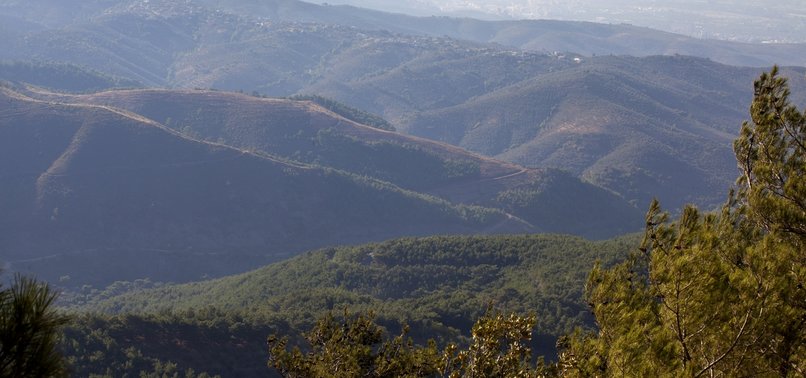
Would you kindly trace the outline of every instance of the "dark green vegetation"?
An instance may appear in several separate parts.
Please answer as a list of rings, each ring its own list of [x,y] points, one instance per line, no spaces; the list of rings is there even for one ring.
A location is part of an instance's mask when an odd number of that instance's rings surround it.
[[[755,96],[751,106],[751,121],[742,126],[740,137],[734,143],[737,161],[742,171],[737,190],[718,213],[702,214],[694,207],[686,207],[678,221],[670,224],[655,201],[648,212],[646,235],[639,252],[612,269],[594,268],[588,282],[587,298],[596,317],[598,332],[586,335],[576,334],[568,340],[560,361],[568,376],[750,376],[789,377],[802,376],[806,370],[806,235],[806,115],[790,103],[786,80],[779,77],[777,67],[755,81]]]
[[[491,302],[509,311],[536,311],[538,333],[536,350],[541,354],[553,355],[555,338],[576,326],[592,324],[582,300],[582,289],[586,274],[597,259],[608,265],[621,260],[638,241],[636,236],[597,243],[566,236],[494,236],[490,237],[433,237],[421,239],[403,239],[368,245],[320,250],[244,274],[208,281],[140,290],[103,299],[104,294],[88,294],[89,303],[79,295],[70,300],[82,310],[98,310],[120,314],[80,321],[68,334],[78,342],[69,354],[78,358],[83,369],[98,368],[84,357],[100,352],[103,366],[122,366],[125,357],[118,351],[134,348],[133,353],[149,360],[173,361],[183,369],[192,368],[214,374],[223,374],[235,365],[253,372],[265,372],[265,337],[271,333],[294,334],[314,326],[314,320],[332,310],[339,314],[346,306],[351,312],[364,312],[371,309],[377,313],[377,322],[396,335],[402,322],[410,324],[410,336],[419,342],[435,337],[440,345],[470,333],[470,328]],[[81,346],[90,333],[104,339],[89,347]],[[148,314],[132,316],[127,313]]]
[[[298,346],[289,351],[287,338],[279,339],[273,335],[268,337],[269,355],[269,366],[274,368],[282,377],[317,377],[321,376],[340,377],[389,377],[424,376],[436,374],[439,361],[439,355],[434,342],[427,348],[416,347],[411,339],[405,336],[406,330],[399,336],[383,343],[384,329],[373,322],[372,314],[351,316],[345,311],[343,320],[338,322],[332,314],[326,314],[306,336],[309,351],[305,354]]]
[[[442,352],[432,341],[427,347],[416,346],[410,338],[406,338],[407,327],[398,337],[384,341],[382,328],[373,322],[372,316],[357,315],[352,317],[345,314],[343,321],[337,321],[330,313],[318,321],[316,325],[306,336],[310,351],[304,354],[298,347],[288,351],[286,338],[280,339],[273,335],[269,337],[269,363],[282,377],[421,377],[438,376],[454,378],[467,377],[525,377],[537,376],[537,371],[530,367],[531,351],[529,345],[535,320],[534,316],[521,317],[513,314],[506,316],[490,308],[474,325],[472,331],[472,340],[466,348],[461,349],[455,344],[448,344]],[[545,370],[542,364],[537,369],[541,372]]]
[[[214,375],[199,369],[204,368],[224,376],[266,376],[265,359],[265,335],[287,329],[282,327],[282,321],[278,327],[248,322],[237,316],[227,316],[213,313],[205,315],[199,312],[190,315],[122,315],[118,316],[76,315],[65,329],[61,346],[71,376],[82,377],[122,377],[126,376],[171,377],[175,374],[187,378],[206,377]]]
[[[745,56],[721,61],[749,65],[780,63],[793,56],[792,64],[803,64],[804,45],[746,45],[688,39],[629,26],[552,22],[516,22],[488,23],[465,19],[413,18],[343,7],[331,7],[291,1],[196,1],[180,3],[169,1],[133,2],[92,1],[63,14],[73,15],[57,20],[32,16],[53,6],[59,9],[66,6],[42,0],[23,4],[6,2],[2,9],[9,17],[41,23],[7,37],[0,58],[21,60],[36,58],[71,62],[152,85],[237,90],[275,96],[320,95],[385,118],[397,130],[458,145],[469,150],[530,167],[559,168],[612,191],[640,207],[656,196],[673,209],[691,202],[711,209],[723,201],[721,190],[732,182],[733,164],[727,142],[732,139],[749,99],[747,88],[760,69],[725,66],[706,59],[670,56],[638,58],[601,56],[627,53],[639,55],[684,53],[700,56]],[[801,69],[787,72],[793,79],[805,77]],[[600,54],[589,57],[564,51]],[[515,47],[484,44],[491,41]]]
[[[61,376],[65,371],[65,364],[59,352],[59,332],[61,327],[68,323],[69,318],[56,311],[55,301],[58,294],[47,285],[25,277],[16,276],[10,287],[0,290],[0,377],[50,377]]]

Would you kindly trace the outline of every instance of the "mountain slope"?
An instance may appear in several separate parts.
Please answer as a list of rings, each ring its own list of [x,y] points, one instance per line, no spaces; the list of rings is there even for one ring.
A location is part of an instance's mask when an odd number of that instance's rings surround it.
[[[723,188],[729,186],[737,175],[731,147],[737,128],[746,117],[754,70],[728,67],[700,59],[655,57],[642,59],[624,58],[600,58],[571,69],[543,75],[475,98],[460,105],[421,113],[407,124],[397,125],[400,129],[410,133],[458,145],[483,154],[529,166],[561,167],[641,204],[656,196],[673,208],[691,202],[712,206],[724,200]],[[790,76],[799,83],[803,70],[790,71]]]
[[[373,29],[366,30],[337,24],[292,22],[308,12],[327,18],[327,8],[293,2],[214,2],[233,13],[214,11],[197,2],[122,2],[93,17],[67,27],[33,32],[16,40],[16,46],[3,52],[13,55],[66,59],[152,84],[236,90],[281,96],[298,94],[321,95],[386,118],[398,130],[452,144],[532,168],[559,168],[607,189],[641,207],[656,195],[671,209],[689,201],[709,208],[723,201],[723,188],[733,182],[735,172],[729,141],[745,115],[753,80],[762,69],[726,66],[704,59],[670,56],[641,58],[617,57],[590,57],[561,53],[539,53],[420,34],[404,35]],[[284,144],[256,146],[246,142],[243,148],[258,148],[297,160],[316,162],[322,152],[304,156],[305,147],[283,152]],[[423,185],[409,187],[376,167],[354,170],[350,172],[371,175],[412,189],[438,192]],[[204,137],[236,144],[247,139],[196,129]],[[545,28],[565,33],[569,24],[559,23]],[[324,165],[344,167],[332,153]],[[372,11],[360,17],[398,17]],[[801,69],[792,69],[792,80],[803,80]],[[256,18],[263,6],[271,8],[265,19]],[[601,35],[619,37],[618,26]],[[333,7],[333,13],[353,11],[349,8]],[[337,134],[335,142],[352,143]],[[181,127],[192,127],[193,122],[182,121]],[[184,114],[170,121],[192,118]],[[154,120],[167,124],[168,116]],[[583,25],[595,29],[605,26]]]
[[[289,26],[293,31],[282,38],[297,38],[300,30],[312,25],[330,30],[349,29],[367,35],[388,33],[454,39],[539,52],[572,52],[584,55],[627,55],[640,56],[681,54],[705,57],[722,63],[747,66],[806,65],[806,44],[746,44],[691,38],[634,26],[541,20],[529,21],[484,21],[458,18],[414,17],[343,6],[317,5],[298,1],[202,0],[184,2],[120,0],[80,2],[69,1],[35,0],[28,2],[0,1],[0,15],[19,27],[9,29],[3,41],[2,59],[65,61],[128,77],[150,85],[180,84],[190,87],[198,86],[253,90],[250,78],[275,71],[282,81],[290,79],[290,83],[275,82],[270,88],[256,88],[266,93],[277,94],[280,89],[291,92],[289,85],[299,85],[300,78],[283,78],[283,71],[314,67],[320,57],[343,47],[338,40],[338,32],[327,41],[310,39],[295,46],[280,42],[284,49],[278,49],[275,31]],[[208,55],[204,69],[188,71],[194,61],[185,56]],[[210,78],[232,71],[242,71],[241,76],[222,83]],[[230,55],[219,53],[229,49]]]
[[[484,51],[460,54],[446,48],[435,49],[432,54],[399,60],[399,65],[366,77],[339,76],[340,58],[332,55],[328,62],[334,71],[304,90],[322,94],[386,116],[399,131],[461,146],[475,152],[527,166],[561,168],[618,193],[642,207],[655,195],[673,209],[691,201],[709,208],[724,199],[723,189],[732,183],[737,173],[730,145],[739,126],[746,118],[754,80],[760,69],[732,67],[693,57],[609,57],[583,58],[575,63],[570,57]],[[786,69],[797,97],[801,99],[806,88],[803,68]],[[379,42],[352,52],[344,61],[367,62],[383,44]]]
[[[34,100],[4,89],[0,98],[0,175],[2,179],[2,259],[14,269],[31,269],[49,281],[70,274],[70,284],[107,283],[112,280],[148,277],[159,280],[184,280],[235,272],[318,246],[386,239],[394,236],[442,233],[514,232],[529,230],[523,222],[492,209],[460,207],[385,183],[332,170],[291,163],[217,144],[192,140],[136,114],[103,106],[61,104]]]
[[[66,102],[106,105],[128,110],[161,122],[178,132],[198,138],[307,163],[328,167],[389,182],[401,188],[436,196],[454,203],[469,204],[501,209],[528,222],[533,227],[531,231],[570,233],[595,238],[605,238],[632,231],[639,227],[642,212],[615,195],[558,170],[530,169],[480,156],[452,146],[362,125],[326,110],[311,102],[282,99],[258,98],[225,92],[195,91],[133,90],[129,91],[111,91],[81,96],[30,91],[31,96]]]

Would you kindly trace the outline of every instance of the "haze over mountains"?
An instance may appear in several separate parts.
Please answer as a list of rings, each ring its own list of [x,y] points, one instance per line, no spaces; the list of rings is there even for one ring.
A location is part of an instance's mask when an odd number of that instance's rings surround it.
[[[270,38],[273,31],[293,23],[311,23],[343,26],[364,31],[386,31],[399,34],[451,38],[482,43],[491,43],[538,52],[572,52],[585,55],[623,55],[642,56],[662,54],[676,54],[700,56],[727,64],[756,66],[785,65],[804,65],[806,61],[803,44],[756,44],[698,39],[636,26],[545,20],[490,22],[464,18],[415,17],[350,7],[317,5],[293,0],[250,1],[240,0],[199,0],[180,2],[162,0],[94,1],[85,2],[37,0],[25,3],[7,0],[0,3],[0,14],[6,19],[5,26],[0,28],[4,41],[3,59],[51,59],[61,61],[72,55],[71,60],[81,58],[73,54],[83,51],[93,53],[83,63],[92,67],[111,64],[122,65],[111,71],[118,71],[123,68],[152,71],[136,73],[154,75],[146,79],[170,83],[170,72],[154,71],[175,65],[173,72],[182,70],[181,63],[175,64],[172,54],[190,54],[212,44],[230,44],[235,50],[242,43]],[[311,41],[307,43],[313,52],[316,44]],[[239,63],[255,65],[255,60]]]
[[[768,45],[694,39],[632,26],[552,21],[499,21],[407,16],[344,6],[319,5],[297,1],[198,0],[194,1],[5,1],[0,2],[3,20],[1,59],[23,62],[0,64],[0,77],[20,84],[4,91],[5,101],[19,110],[2,109],[6,127],[35,122],[35,126],[13,132],[36,142],[42,132],[57,139],[35,147],[8,138],[22,152],[39,151],[37,166],[15,166],[39,178],[17,188],[13,219],[32,219],[33,234],[16,231],[11,238],[16,249],[36,250],[34,262],[56,246],[67,251],[94,251],[131,241],[142,250],[240,250],[257,259],[335,243],[369,241],[395,236],[448,232],[566,232],[600,239],[636,229],[643,206],[656,196],[671,210],[690,202],[710,208],[721,202],[736,173],[730,143],[746,114],[751,82],[762,68],[730,66],[716,61],[752,66],[778,63],[806,65],[806,45]],[[385,223],[362,217],[356,230],[325,231],[339,209],[322,216],[319,201],[353,209],[361,206],[327,197],[352,191],[397,199],[376,205],[362,203],[363,209],[425,208],[389,232],[365,227]],[[191,193],[184,179],[171,186],[148,186],[162,176],[137,177],[141,170],[151,175],[167,166],[191,169],[190,161],[214,161],[224,171],[241,172],[251,187],[275,183],[272,194],[214,187],[234,180],[213,176],[202,178],[211,192]],[[130,90],[81,95],[58,94],[25,86],[27,82],[57,90],[90,91],[111,87],[213,88],[273,96],[303,95],[324,101],[348,113],[337,114],[311,103],[205,91]],[[295,215],[300,223],[322,224],[323,240],[296,243],[300,235],[262,214],[240,218],[253,200]],[[170,217],[196,209],[198,203],[220,199],[224,189],[238,191],[240,211],[225,203],[210,213],[229,212],[244,225],[204,224],[211,215],[199,214],[200,223],[171,229],[188,221]],[[135,209],[147,208],[148,197],[135,185],[109,184],[132,179],[170,202],[176,209],[156,214],[128,214]],[[98,218],[79,227],[50,229],[71,205]],[[72,170],[112,173],[115,160],[133,175],[72,183]],[[138,143],[194,150],[181,155],[166,147],[160,163],[131,145]],[[797,99],[803,99],[804,68],[787,68]],[[445,213],[446,227],[418,223],[430,211]],[[110,208],[116,187],[131,188],[116,205],[131,203],[127,208]],[[268,176],[254,175],[244,165],[267,166]],[[282,230],[277,238],[254,234],[265,229]],[[109,242],[84,244],[98,232]],[[66,126],[56,127],[52,113],[66,118]],[[376,123],[397,133],[369,127],[360,122]],[[106,218],[116,214],[122,219],[117,226]],[[25,261],[30,252],[20,252],[14,261]],[[143,230],[127,224],[141,218]],[[89,122],[105,125],[99,129],[81,126]],[[313,187],[334,189],[307,193]],[[679,53],[704,56],[653,55]]]
[[[467,16],[478,18],[546,19],[588,21],[611,24],[632,24],[702,38],[759,42],[769,41],[788,42],[804,42],[806,6],[799,0],[716,1],[679,0],[673,1],[629,0],[480,0],[331,0],[328,4],[347,4],[361,7],[426,16],[434,15]]]
[[[615,195],[556,170],[533,170],[480,157],[449,146],[392,133],[349,121],[310,102],[266,99],[215,92],[137,91],[106,92],[90,96],[71,96],[32,91],[38,100],[4,88],[0,122],[4,154],[3,234],[4,260],[16,269],[31,269],[49,280],[70,275],[71,284],[107,284],[114,280],[142,278],[179,281],[231,273],[258,266],[304,250],[330,245],[382,240],[397,236],[476,233],[562,232],[605,238],[638,228],[639,211]],[[583,208],[565,210],[578,197],[590,202]],[[314,165],[293,162],[291,156]],[[104,267],[103,274],[93,273],[96,267]],[[153,120],[160,119],[178,131]]]
[[[24,271],[67,289],[62,302],[85,314],[72,325],[63,346],[79,375],[174,374],[177,366],[225,375],[260,376],[265,372],[265,336],[270,332],[300,332],[328,311],[379,309],[381,323],[392,329],[409,320],[419,342],[430,336],[443,343],[464,335],[487,303],[539,313],[540,352],[553,356],[555,338],[577,326],[593,326],[583,296],[585,276],[596,259],[608,265],[623,259],[635,245],[644,220],[645,207],[653,197],[673,213],[688,202],[710,210],[721,204],[738,173],[731,143],[748,113],[753,79],[776,63],[790,80],[793,103],[806,104],[806,44],[758,44],[694,38],[631,25],[547,20],[479,20],[467,18],[423,17],[291,0],[0,0],[0,258],[7,272]]]
[[[759,45],[693,39],[630,26],[548,21],[485,22],[467,19],[417,18],[347,7],[323,6],[293,1],[207,1],[192,2],[140,1],[121,2],[89,1],[69,12],[45,12],[48,6],[69,7],[40,1],[23,6],[7,1],[2,9],[21,24],[7,41],[11,46],[0,57],[7,59],[44,59],[66,61],[152,85],[186,88],[215,88],[281,96],[300,94],[322,95],[382,116],[400,131],[461,146],[475,152],[530,167],[559,168],[612,191],[640,207],[656,196],[673,209],[688,201],[711,207],[724,199],[722,191],[736,176],[729,142],[745,117],[751,81],[762,69],[732,67],[697,58],[586,56],[593,53],[643,55],[679,52],[742,65],[806,64],[804,45]],[[796,82],[804,77],[801,69],[789,72]],[[39,22],[26,31],[24,24]],[[526,47],[526,51],[502,46]]]

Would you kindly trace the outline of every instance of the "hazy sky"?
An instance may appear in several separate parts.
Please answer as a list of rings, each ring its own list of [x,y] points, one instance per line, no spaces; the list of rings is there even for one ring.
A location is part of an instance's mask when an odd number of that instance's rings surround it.
[[[646,0],[329,0],[330,4],[347,4],[378,9],[422,15],[439,14],[468,15],[478,17],[503,18],[541,18],[635,24],[699,37],[761,42],[806,42],[806,0],[684,0],[668,1]]]

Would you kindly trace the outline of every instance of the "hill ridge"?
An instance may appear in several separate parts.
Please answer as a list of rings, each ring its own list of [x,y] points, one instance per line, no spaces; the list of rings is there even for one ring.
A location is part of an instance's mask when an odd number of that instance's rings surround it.
[[[309,100],[297,100],[281,98],[263,97],[257,97],[241,93],[215,90],[193,89],[173,89],[157,88],[109,90],[88,94],[77,94],[52,92],[42,88],[28,86],[24,89],[46,102],[48,98],[61,99],[53,103],[106,107],[94,102],[96,98],[100,103],[104,102],[103,97],[107,95],[147,94],[154,93],[171,94],[175,93],[196,96],[208,96],[231,97],[251,101],[271,103],[304,103],[318,112],[327,114],[333,118],[371,133],[389,136],[400,139],[434,146],[460,154],[471,156],[475,159],[491,162],[501,165],[508,166],[517,171],[524,169],[534,169],[520,166],[509,162],[497,160],[486,155],[476,153],[451,144],[410,134],[405,134],[395,131],[381,129],[357,122],[324,107]],[[124,112],[136,118],[141,117],[170,132],[192,140],[219,146],[227,146],[234,149],[233,146],[196,138],[176,131],[155,120],[119,107],[108,106],[109,110]],[[65,99],[73,99],[65,103]]]
[[[90,106],[51,99],[38,101],[6,90],[0,92],[0,102],[10,105],[0,110],[0,171],[3,177],[0,225],[0,247],[8,252],[1,257],[16,270],[32,271],[51,281],[70,276],[70,285],[105,284],[115,274],[115,279],[134,279],[149,276],[156,280],[185,281],[206,274],[214,276],[233,272],[297,253],[298,249],[435,233],[509,233],[546,231],[565,226],[549,215],[557,210],[528,210],[496,199],[496,194],[509,188],[532,188],[528,198],[540,198],[537,203],[550,202],[553,196],[568,197],[537,169],[513,169],[511,164],[494,165],[494,160],[477,158],[481,165],[491,165],[481,177],[473,164],[456,166],[467,184],[487,180],[490,186],[469,194],[472,201],[407,188],[394,182],[328,165],[328,160],[312,165],[274,156],[271,151],[233,146],[227,141],[211,142],[202,137],[180,132],[138,112],[107,104]],[[427,143],[427,147],[407,149],[381,139],[377,143],[352,140],[333,151],[338,154],[352,151],[350,145],[370,147],[377,159],[390,151],[404,151],[421,160],[412,167],[416,170],[425,162],[441,169],[455,157],[470,158],[473,154],[454,155],[455,147],[439,150],[442,156],[425,154],[430,149],[438,150],[441,144]],[[597,190],[572,179],[570,188],[583,191]],[[332,117],[307,104],[298,110],[315,111],[319,117]],[[299,233],[322,235],[299,243]],[[153,99],[174,109],[162,94]],[[361,128],[376,135],[393,135],[373,129]],[[291,130],[304,131],[304,124],[291,124]],[[602,232],[593,227],[579,232]],[[397,136],[398,140],[418,141],[412,138]],[[624,212],[624,204],[612,204]],[[236,106],[231,114],[242,114]]]

